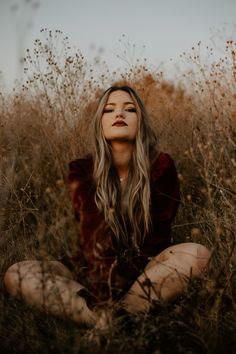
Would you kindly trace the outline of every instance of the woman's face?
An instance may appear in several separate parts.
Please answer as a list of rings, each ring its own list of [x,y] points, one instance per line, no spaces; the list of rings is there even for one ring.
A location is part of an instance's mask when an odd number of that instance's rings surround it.
[[[133,100],[128,92],[121,90],[117,90],[112,92],[109,96],[103,111],[102,120],[102,127],[104,135],[107,141],[111,142],[114,141],[129,141],[131,142],[135,140],[138,129],[138,117],[135,105]]]

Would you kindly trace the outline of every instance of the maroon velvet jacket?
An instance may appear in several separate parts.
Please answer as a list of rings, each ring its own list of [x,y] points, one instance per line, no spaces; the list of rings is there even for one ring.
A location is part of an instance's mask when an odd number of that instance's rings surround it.
[[[93,163],[92,158],[80,159],[70,162],[69,167],[69,186],[77,219],[80,223],[80,234],[83,262],[78,259],[87,269],[87,274],[88,286],[92,293],[96,295],[98,300],[105,300],[118,288],[127,291],[132,282],[136,279],[143,270],[151,257],[156,255],[166,248],[171,245],[171,223],[176,213],[179,203],[180,197],[178,180],[174,162],[168,154],[160,153],[158,157],[151,166],[150,175],[151,199],[151,210],[152,228],[150,233],[146,237],[143,244],[140,247],[141,255],[131,255],[128,251],[125,255],[120,254],[113,234],[111,230],[105,222],[103,214],[97,209],[94,198],[95,188],[92,177],[93,173]]]

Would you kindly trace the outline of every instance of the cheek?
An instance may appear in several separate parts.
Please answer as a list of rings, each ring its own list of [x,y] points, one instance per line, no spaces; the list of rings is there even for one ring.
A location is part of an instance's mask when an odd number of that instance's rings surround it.
[[[104,134],[105,134],[107,126],[107,120],[104,118],[102,118],[101,121],[101,128]]]
[[[102,130],[104,130],[105,120],[102,116],[101,122],[101,126]]]
[[[138,118],[136,119],[135,120],[133,126],[134,132],[135,130],[135,135],[137,135],[139,127],[139,122]]]

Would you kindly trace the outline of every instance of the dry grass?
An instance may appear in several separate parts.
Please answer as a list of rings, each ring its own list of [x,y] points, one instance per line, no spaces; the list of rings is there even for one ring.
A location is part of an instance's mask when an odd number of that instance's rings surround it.
[[[233,353],[236,347],[236,265],[235,250],[236,216],[235,208],[236,202],[236,76],[235,43],[227,42],[225,50],[225,57],[206,68],[198,55],[185,56],[187,61],[192,60],[193,70],[185,74],[183,81],[174,84],[166,81],[161,73],[154,73],[144,65],[136,65],[116,77],[116,81],[127,82],[135,87],[147,105],[154,126],[160,137],[160,148],[175,157],[182,189],[182,203],[173,228],[174,241],[192,241],[204,244],[213,249],[210,274],[201,284],[192,281],[187,292],[171,304],[156,303],[149,315],[114,318],[106,334],[80,328],[68,321],[46,316],[8,296],[1,285],[0,301],[1,321],[1,352],[22,353],[188,353]],[[76,254],[79,244],[79,228],[75,220],[66,183],[68,161],[90,150],[90,123],[96,99],[101,89],[114,83],[114,74],[109,72],[94,73],[80,53],[72,54],[67,38],[61,40],[62,35],[58,30],[55,35],[44,29],[45,40],[36,40],[33,57],[28,53],[26,60],[26,73],[29,77],[23,88],[18,90],[10,98],[1,92],[0,117],[0,185],[1,275],[12,263],[25,259],[58,259]]]

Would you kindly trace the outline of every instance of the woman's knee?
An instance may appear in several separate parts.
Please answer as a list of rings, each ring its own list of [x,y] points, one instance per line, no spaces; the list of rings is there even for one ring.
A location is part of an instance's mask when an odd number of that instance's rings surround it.
[[[3,282],[6,289],[12,296],[16,296],[19,292],[19,288],[21,275],[20,273],[21,273],[20,269],[22,268],[24,262],[19,262],[10,266],[7,270],[4,275]]]
[[[195,244],[196,246],[197,257],[196,260],[196,266],[200,275],[206,271],[207,271],[211,257],[211,252],[208,248],[203,245],[199,244]]]
[[[45,261],[29,260],[27,261],[22,261],[14,264],[9,267],[5,273],[3,281],[5,286],[7,290],[11,295],[16,296],[21,292],[21,287],[23,283],[28,282],[28,283],[37,280],[35,279],[42,280],[44,275],[50,274],[62,276],[69,279],[73,279],[72,278],[71,272],[61,263],[57,261]]]
[[[164,262],[170,264],[177,266],[179,265],[179,269],[183,268],[184,273],[188,273],[194,276],[200,276],[207,268],[211,256],[211,252],[204,246],[200,244],[194,243],[182,243],[170,247],[165,250],[155,257],[155,262],[160,263]]]
[[[208,266],[211,255],[211,253],[204,245],[196,243],[185,243],[187,244],[183,244],[183,248],[184,254],[182,255],[183,259],[184,262],[185,258],[190,264],[192,264],[193,268],[196,271],[197,275],[201,274],[207,267]]]
[[[189,268],[190,274],[197,277],[201,276],[207,268],[211,256],[211,252],[203,245],[196,243],[185,243],[177,245],[172,247],[176,247],[172,250],[172,256],[178,260],[178,261],[184,265],[186,265],[186,269]]]

